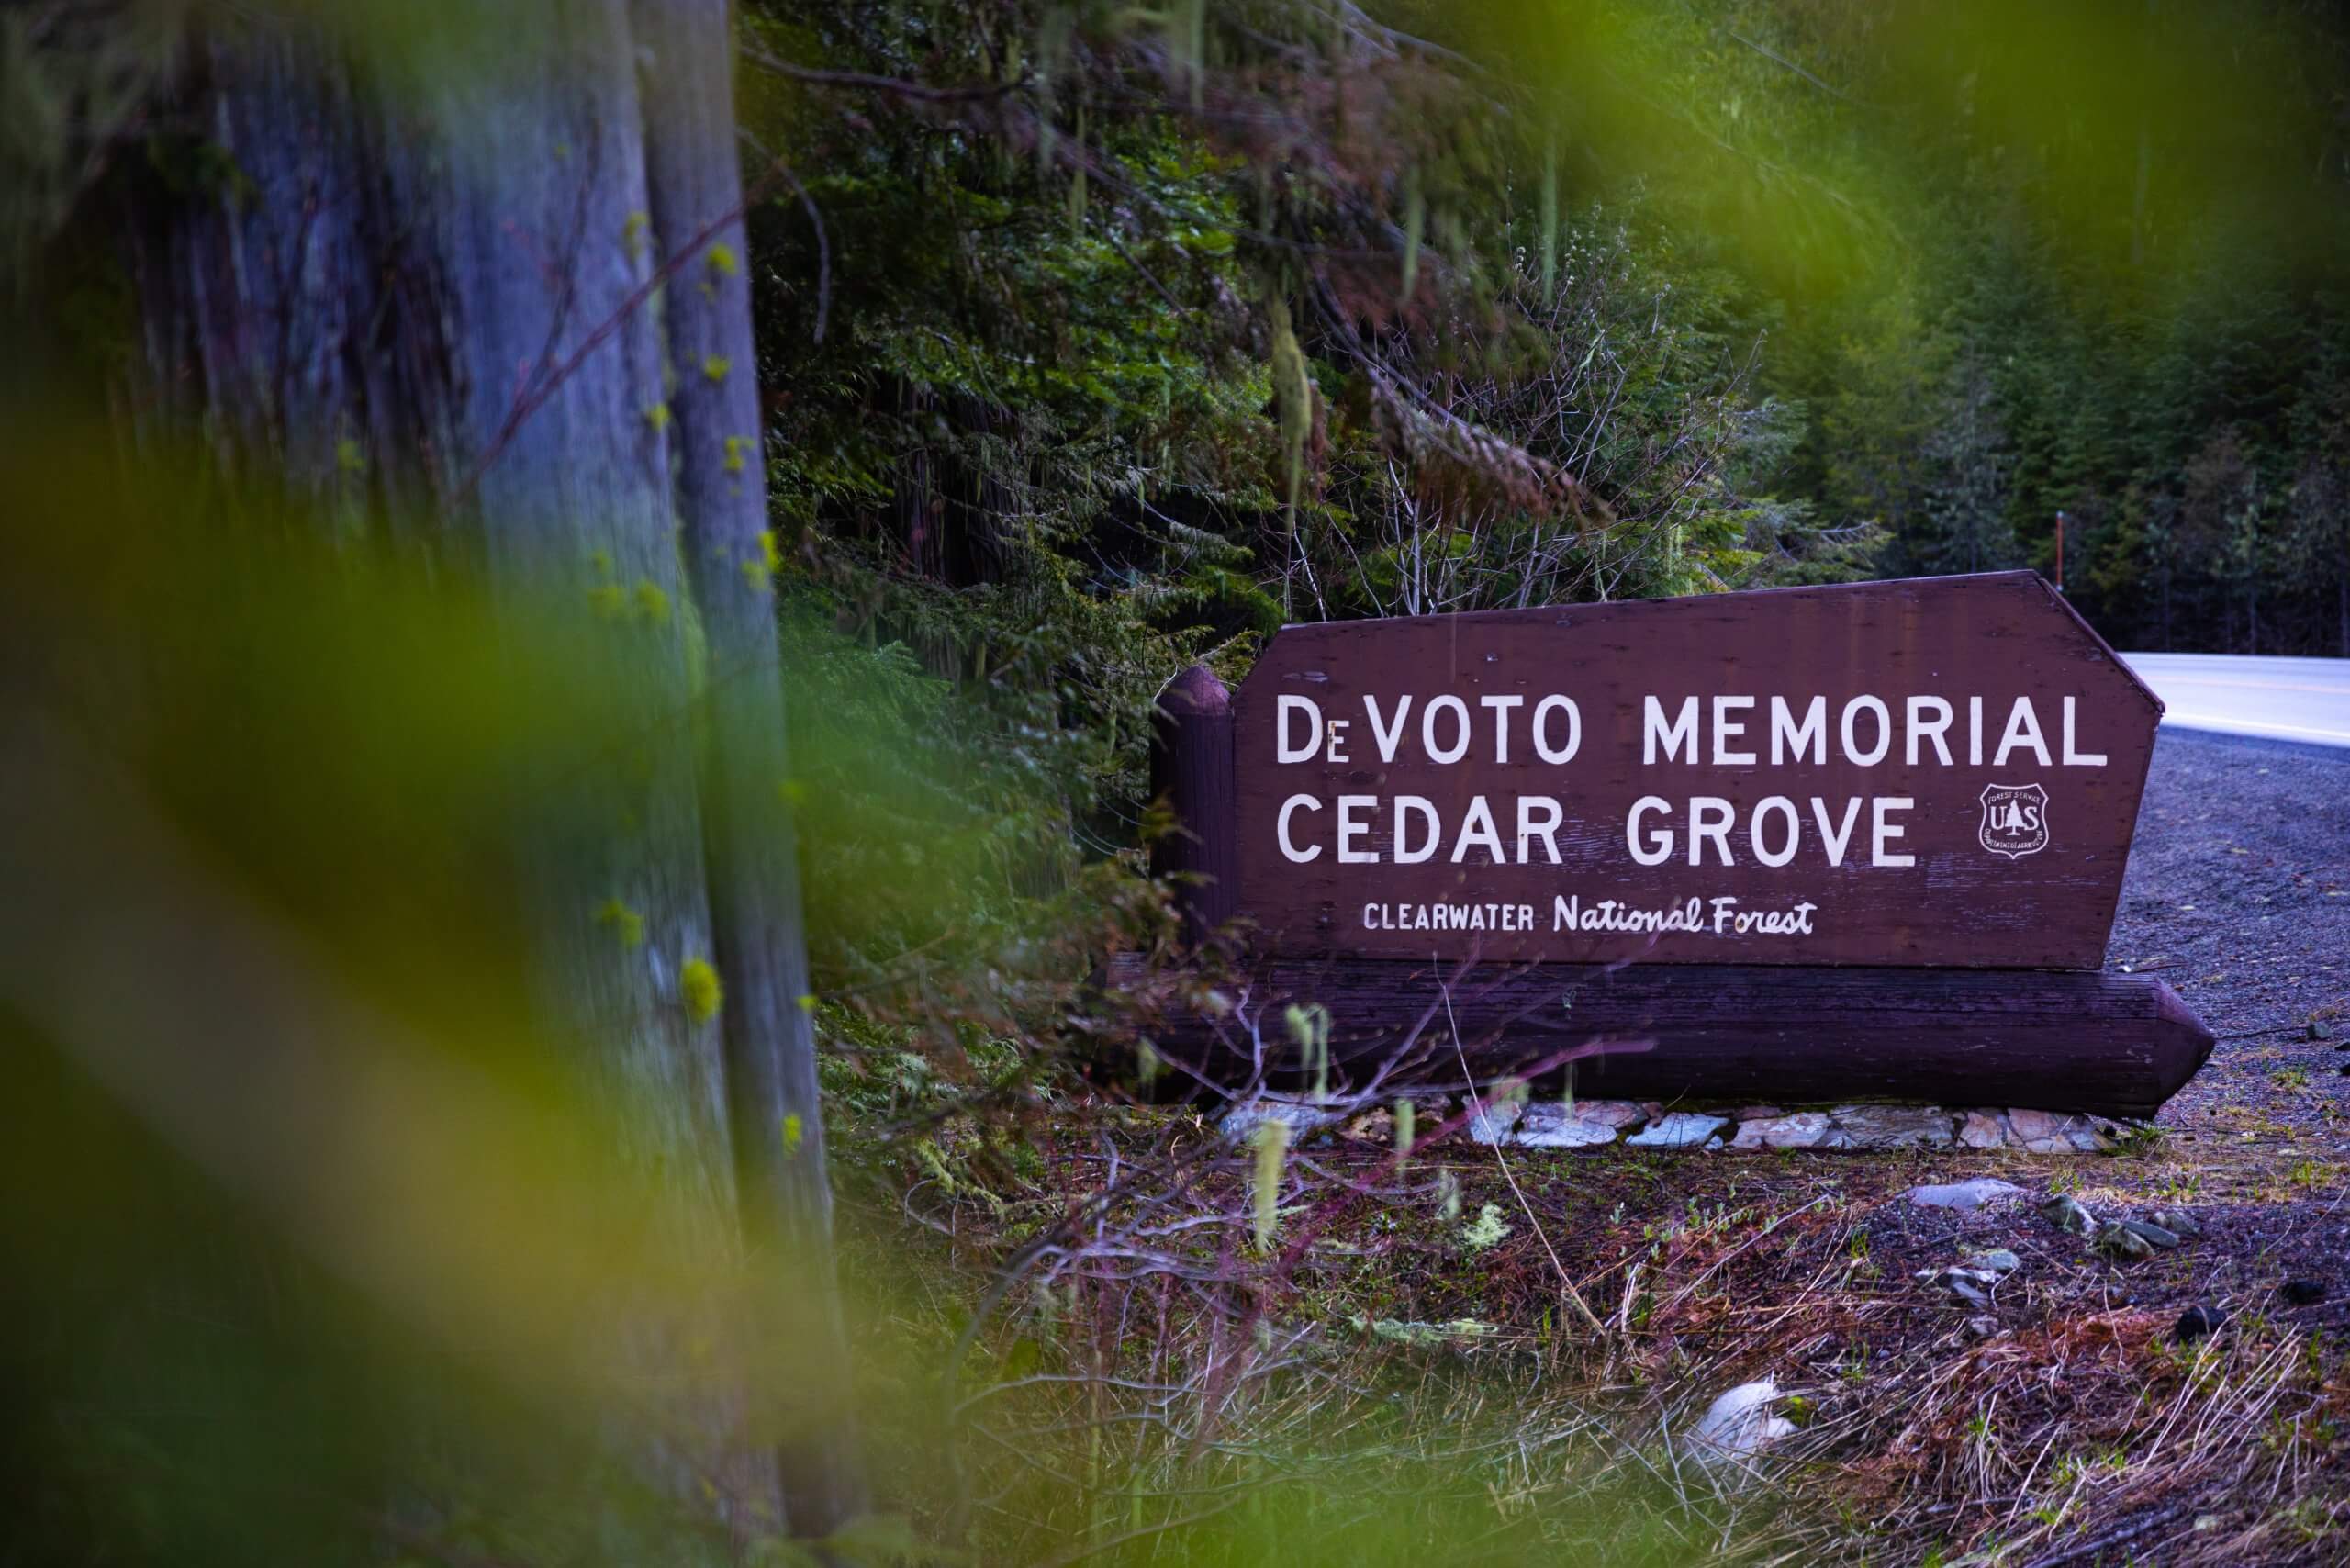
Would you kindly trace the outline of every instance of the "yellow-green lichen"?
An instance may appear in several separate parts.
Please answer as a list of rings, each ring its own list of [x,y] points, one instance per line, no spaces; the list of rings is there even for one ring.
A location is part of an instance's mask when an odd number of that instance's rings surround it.
[[[686,960],[680,973],[680,996],[690,1021],[701,1025],[717,1015],[722,1003],[722,987],[716,969],[706,959],[695,958]]]
[[[597,910],[595,918],[598,924],[611,927],[623,948],[633,948],[641,945],[643,937],[644,924],[643,916],[615,897],[608,900]]]
[[[666,624],[671,612],[669,595],[662,588],[646,578],[639,578],[633,594],[637,613],[648,622],[656,625]]]
[[[722,382],[731,369],[731,361],[725,357],[711,354],[705,355],[701,363],[702,373],[707,379],[714,384]]]
[[[765,530],[758,536],[760,550],[758,556],[744,561],[741,566],[746,579],[755,589],[766,590],[783,562],[774,530]]]

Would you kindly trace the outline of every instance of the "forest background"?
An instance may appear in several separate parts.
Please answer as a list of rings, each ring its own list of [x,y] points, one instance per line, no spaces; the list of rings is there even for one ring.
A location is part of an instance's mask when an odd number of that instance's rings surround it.
[[[744,3],[734,9],[744,242],[695,252],[699,287],[747,279],[755,366],[707,355],[668,367],[686,387],[746,386],[755,368],[767,516],[742,565],[778,627],[809,957],[861,1417],[889,1444],[963,1444],[952,1462],[876,1469],[924,1541],[979,1542],[1002,1561],[1125,1552],[1139,1562],[1203,1501],[1278,1487],[1304,1508],[1341,1495],[1300,1458],[1315,1421],[1368,1429],[1369,1379],[1296,1400],[1292,1325],[1344,1312],[1259,1258],[1297,1167],[1253,1171],[1098,1091],[1142,1071],[1085,980],[1113,945],[1165,951],[1163,891],[1134,873],[1164,827],[1147,778],[1149,709],[1165,682],[1204,660],[1236,682],[1282,623],[2032,566],[2119,647],[2350,655],[2350,27],[2314,0],[1508,5]],[[160,418],[178,346],[143,318],[139,243],[190,215],[235,218],[269,172],[185,110],[206,100],[204,30],[291,19],[327,39],[319,57],[431,63],[432,6],[26,4],[0,12],[9,630],[26,653],[0,689],[17,718],[90,714],[159,812],[315,939],[375,1001],[425,1014],[432,1047],[397,1058],[508,1063],[529,978],[479,842],[549,818],[513,810],[516,747],[611,740],[597,683],[627,689],[625,663],[565,663],[500,681],[496,635],[461,592],[469,542],[402,520],[392,454],[273,450],[220,391],[192,432]],[[212,1164],[28,1051],[10,1097],[11,1197],[70,1193],[75,1204],[12,1202],[11,1241],[73,1238],[96,1260],[13,1299],[11,1377],[72,1384],[53,1426],[24,1439],[43,1539],[105,1540],[116,1557],[246,1554],[255,1515],[239,1506],[307,1431],[364,1480],[338,1489],[296,1454],[317,1518],[269,1508],[346,1543],[345,1494],[488,1495],[479,1506],[371,1511],[367,1539],[459,1564],[630,1554],[533,1441],[415,1487],[414,1431],[494,1430],[511,1414],[417,1419],[377,1299],[453,1315],[467,1349],[541,1351],[528,1335],[563,1292],[519,1271],[611,1238],[481,1203],[460,1164],[414,1223],[252,1238],[251,1195],[210,1204]],[[12,880],[6,1026],[51,1042],[28,999],[162,998],[166,957],[185,980],[239,972],[182,930],[107,951],[87,974],[44,970],[67,904],[30,874]],[[658,641],[677,666],[664,702],[706,680],[704,629],[652,547],[647,574],[563,537],[607,626]],[[1485,1526],[1450,1417],[1379,1432],[1400,1495],[1438,1498],[1408,1529],[1348,1527],[1402,1556]],[[622,999],[697,1041],[738,1015],[699,955]],[[1569,1285],[1539,1306],[1541,1358],[1572,1321],[1600,1361],[1594,1387],[1620,1393],[1640,1294],[1628,1277],[1613,1337]],[[670,952],[663,915],[597,888],[591,1001],[605,969]],[[126,887],[179,863],[125,832],[55,840],[10,823],[11,868],[71,865],[76,848],[133,860]],[[334,1196],[335,1143],[297,1114],[250,1185]],[[184,1354],[187,1325],[311,1318],[339,1377],[241,1335]],[[1380,1212],[1408,1210],[1455,1254],[1494,1245],[1449,1173]],[[450,1226],[479,1300],[396,1267]],[[363,564],[421,555],[435,592],[373,598]],[[552,1160],[522,1192],[605,1193],[602,1165]],[[298,521],[251,495],[256,446],[281,463]],[[610,754],[674,787],[688,744]],[[1633,1509],[1684,1555],[1683,1500]],[[1028,1421],[1020,1444],[966,1414],[990,1399]],[[1480,1281],[1447,1275],[1427,1293],[1484,1311]],[[479,1142],[543,1155],[538,1119]],[[675,864],[700,862],[695,834],[646,834]],[[1158,1292],[1157,1329],[1133,1334],[1136,1281]],[[660,435],[677,416],[657,398],[621,412]],[[634,214],[603,238],[649,268]]]

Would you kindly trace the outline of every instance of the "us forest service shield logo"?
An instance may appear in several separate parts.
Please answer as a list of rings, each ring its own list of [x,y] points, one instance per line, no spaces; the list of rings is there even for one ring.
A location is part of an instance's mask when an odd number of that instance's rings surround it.
[[[2037,783],[2020,786],[1993,783],[1986,786],[1981,797],[1983,813],[1978,837],[1983,848],[2013,860],[2043,849],[2050,843],[2046,791]]]

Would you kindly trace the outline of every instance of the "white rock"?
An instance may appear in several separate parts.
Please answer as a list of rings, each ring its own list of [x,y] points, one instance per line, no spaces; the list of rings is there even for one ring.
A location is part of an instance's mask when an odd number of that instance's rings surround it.
[[[1828,1136],[1832,1121],[1827,1112],[1808,1111],[1740,1121],[1731,1146],[1740,1148],[1807,1148],[1818,1147]]]
[[[1575,1148],[1614,1143],[1621,1123],[1584,1114],[1586,1107],[1579,1103],[1571,1109],[1556,1101],[1528,1104],[1509,1133],[1508,1141],[1514,1145],[1539,1148]]]
[[[2026,1195],[2023,1189],[2007,1182],[1990,1178],[1979,1178],[1958,1183],[1921,1185],[1912,1189],[1905,1195],[1917,1205],[1970,1211],[2000,1202],[2019,1200]]]
[[[1574,1101],[1572,1113],[1580,1119],[1596,1121],[1618,1129],[1637,1125],[1658,1114],[1660,1108],[1653,1104],[1621,1101],[1594,1099]]]
[[[1949,1112],[1936,1108],[1892,1105],[1849,1105],[1835,1107],[1830,1114],[1833,1125],[1823,1147],[1874,1149],[1950,1145],[1953,1140],[1953,1115]]]
[[[1766,1445],[1794,1433],[1794,1424],[1772,1413],[1772,1406],[1780,1396],[1774,1380],[1767,1378],[1733,1387],[1713,1401],[1690,1434],[1690,1449],[1699,1460],[1711,1463],[1746,1464]]]
[[[1684,1148],[1701,1145],[1725,1126],[1725,1117],[1697,1113],[1676,1112],[1664,1114],[1639,1133],[1627,1139],[1628,1145],[1648,1148]]]
[[[1272,1120],[1288,1123],[1293,1141],[1301,1135],[1328,1126],[1342,1119],[1346,1107],[1319,1105],[1302,1098],[1266,1093],[1248,1103],[1230,1107],[1218,1121],[1219,1131],[1228,1139],[1237,1142],[1249,1139],[1260,1126]]]
[[[2002,1275],[1994,1269],[1960,1265],[1945,1265],[1917,1271],[1913,1277],[1942,1289],[1965,1303],[1978,1306],[1989,1306]]]
[[[1523,1101],[1513,1100],[1498,1103],[1483,1103],[1473,1105],[1467,1126],[1471,1138],[1479,1144],[1493,1145],[1504,1142],[1528,1108]]]
[[[2010,1127],[2003,1115],[1996,1110],[1973,1110],[1966,1113],[1957,1136],[1960,1143],[1969,1148],[1986,1148],[2004,1147],[2012,1141]]]
[[[2108,1146],[2090,1117],[2017,1107],[2007,1114],[2015,1142],[2030,1152],[2043,1153],[2098,1152]]]
[[[2009,1122],[2018,1138],[2027,1140],[2053,1136],[2060,1130],[2065,1119],[2062,1114],[2029,1108],[2017,1108],[2009,1113]]]

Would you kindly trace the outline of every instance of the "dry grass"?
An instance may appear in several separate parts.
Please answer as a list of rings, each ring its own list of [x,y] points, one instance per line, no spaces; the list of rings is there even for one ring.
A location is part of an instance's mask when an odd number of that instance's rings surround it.
[[[1173,1563],[1297,1561],[2008,1563],[2317,1563],[2350,1560],[2350,1497],[2336,1453],[2345,1386],[2326,1316],[2276,1306],[2273,1278],[2333,1214],[2339,1170],[2295,1182],[2230,1137],[2193,1149],[2150,1138],[2132,1159],[2048,1159],[1951,1151],[1886,1156],[1509,1152],[1468,1143],[1458,1113],[1431,1126],[1405,1161],[1365,1095],[1349,1123],[1284,1154],[1270,1247],[1254,1245],[1253,1149],[1227,1145],[1192,1111],[1060,1104],[1036,1165],[1009,1191],[925,1187],[906,1204],[968,1269],[1002,1269],[944,1432],[960,1460],[958,1484],[916,1505],[949,1535],[967,1523],[995,1560]],[[1916,1182],[1997,1172],[2036,1191],[2065,1187],[2104,1212],[2188,1202],[2213,1229],[2182,1252],[2116,1266],[2028,1208],[1965,1218],[1899,1200]],[[1714,1394],[1762,1375],[1775,1378],[1800,1428],[1750,1474],[1697,1462],[1684,1436]],[[2017,1250],[2025,1265],[2000,1288],[1987,1337],[1914,1272],[1992,1245]],[[2188,1300],[2223,1304],[2233,1316],[2217,1336],[2181,1346],[2172,1327]],[[968,1272],[931,1275],[939,1303],[968,1298]],[[955,1163],[951,1133],[929,1158]]]

